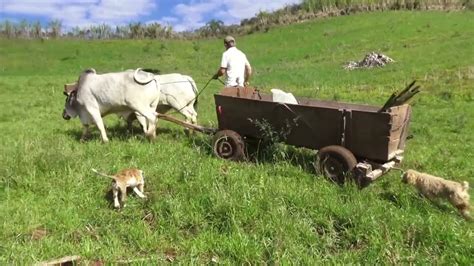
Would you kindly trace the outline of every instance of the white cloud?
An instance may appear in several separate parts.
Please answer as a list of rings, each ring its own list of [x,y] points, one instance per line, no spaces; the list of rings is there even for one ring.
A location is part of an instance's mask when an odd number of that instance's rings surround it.
[[[96,21],[104,20],[104,22],[115,23],[123,22],[132,19],[138,19],[140,16],[149,15],[150,13],[156,6],[154,2],[150,0],[128,0],[124,1],[108,0],[102,0],[99,5],[94,5],[90,10],[90,16],[91,20]]]
[[[198,28],[205,25],[207,21],[213,18],[223,21],[225,25],[234,24],[238,24],[243,19],[250,18],[262,11],[270,12],[291,4],[301,3],[301,0],[261,0],[257,1],[253,0],[236,0],[232,1],[212,0],[207,0],[198,2],[192,1],[188,4],[179,4],[174,7],[173,12],[175,14],[178,21],[174,26],[176,31],[190,30]]]
[[[176,14],[179,22],[174,25],[174,29],[178,31],[195,29],[203,26],[209,20],[205,18],[206,14],[213,12],[221,6],[222,1],[218,0],[209,0],[203,2],[187,4],[179,4],[174,7],[173,13]]]
[[[97,24],[122,25],[131,22],[146,22],[142,19],[147,16],[148,22],[156,22],[166,25],[172,25],[175,30],[179,31],[196,29],[203,26],[212,19],[217,19],[223,21],[227,25],[239,23],[243,19],[253,17],[261,11],[273,11],[287,5],[299,3],[303,0],[235,0],[231,1],[213,0],[185,0],[186,3],[175,3],[173,7],[168,7],[170,13],[162,17],[152,17],[153,13],[158,10],[159,0],[1,0],[0,12],[11,17],[21,15],[42,16],[48,19],[60,19],[66,29],[76,26],[82,27]]]
[[[225,17],[221,17],[224,19],[227,17],[229,18],[233,18],[235,22],[233,23],[237,23],[244,19],[253,17],[261,11],[265,11],[269,12],[274,11],[287,5],[296,4],[301,2],[301,0],[261,0],[257,1],[251,0],[240,0],[236,1],[231,1],[225,4],[226,6],[225,11],[226,9]]]
[[[178,19],[174,17],[164,17],[160,19],[162,20],[161,21],[167,22],[169,23],[173,23],[178,22]]]
[[[174,27],[173,25],[175,25],[178,21],[179,20],[175,17],[162,17],[161,19],[157,20],[150,20],[145,22],[145,24],[148,24],[157,23],[163,26],[170,26],[170,25]]]
[[[84,26],[104,23],[114,25],[127,23],[133,21],[139,21],[141,17],[149,15],[157,6],[153,0],[122,0],[118,1],[114,0],[71,0],[67,1],[61,0],[2,0],[2,12],[7,14],[43,16],[50,19],[60,19],[66,28],[70,28],[74,26]]]

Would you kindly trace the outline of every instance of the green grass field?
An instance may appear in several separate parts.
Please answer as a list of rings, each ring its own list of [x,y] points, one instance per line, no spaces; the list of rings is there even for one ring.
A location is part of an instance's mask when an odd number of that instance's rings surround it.
[[[401,183],[399,172],[393,171],[361,191],[351,184],[342,188],[315,174],[309,166],[314,158],[314,152],[279,146],[279,155],[259,162],[237,163],[221,160],[212,155],[209,136],[199,134],[189,139],[180,127],[161,121],[157,141],[150,143],[139,133],[127,135],[123,122],[112,116],[105,118],[111,143],[102,144],[96,129],[90,142],[80,143],[81,126],[78,119],[67,122],[61,116],[64,104],[63,84],[75,81],[82,70],[93,66],[99,73],[141,67],[161,69],[162,73],[178,72],[191,75],[201,89],[217,69],[223,49],[222,40],[172,41],[115,41],[54,40],[34,41],[2,39],[0,43],[0,199],[0,264],[27,264],[68,255],[79,255],[86,261],[100,260],[112,263],[131,259],[144,264],[171,261],[182,263],[209,263],[213,260],[223,264],[262,263],[394,264],[403,263],[472,265],[474,261],[474,225],[461,218],[453,207],[445,202],[435,205],[419,197],[415,190]],[[237,46],[246,53],[255,70],[252,84],[264,91],[277,87],[299,96],[381,106],[393,91],[401,89],[416,78],[424,90],[412,100],[413,112],[410,133],[414,136],[407,143],[403,168],[412,168],[455,180],[465,180],[474,185],[474,12],[382,12],[332,18],[272,29],[268,32],[239,37]],[[147,201],[129,195],[127,207],[120,211],[115,211],[107,197],[111,180],[93,174],[90,169],[94,167],[110,174],[127,167],[139,167],[145,171]],[[347,71],[341,65],[350,60],[361,60],[369,51],[379,51],[395,59],[395,63],[379,69]],[[216,127],[213,94],[221,90],[221,84],[213,81],[203,93],[199,105],[199,124]]]

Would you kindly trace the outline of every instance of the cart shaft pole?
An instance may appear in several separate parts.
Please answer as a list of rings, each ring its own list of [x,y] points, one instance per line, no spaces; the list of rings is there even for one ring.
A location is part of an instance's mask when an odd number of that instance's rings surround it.
[[[216,131],[216,129],[210,128],[205,127],[189,123],[178,119],[171,116],[165,114],[157,113],[157,117],[162,119],[182,126],[189,129],[195,130],[199,132],[211,135],[215,133]]]

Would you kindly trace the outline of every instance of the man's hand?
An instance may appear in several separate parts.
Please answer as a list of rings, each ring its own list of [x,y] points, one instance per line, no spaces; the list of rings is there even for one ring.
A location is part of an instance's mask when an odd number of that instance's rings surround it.
[[[214,80],[218,79],[219,75],[217,73],[213,75],[212,79],[216,79]]]

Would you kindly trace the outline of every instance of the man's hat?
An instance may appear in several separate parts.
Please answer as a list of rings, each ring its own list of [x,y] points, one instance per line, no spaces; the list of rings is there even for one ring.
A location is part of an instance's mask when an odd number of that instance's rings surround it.
[[[235,43],[235,41],[234,37],[233,37],[229,35],[230,36],[226,36],[224,39],[225,44],[226,43],[230,43],[231,42]]]

